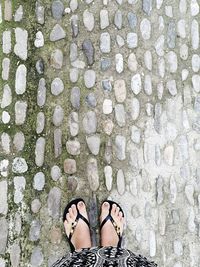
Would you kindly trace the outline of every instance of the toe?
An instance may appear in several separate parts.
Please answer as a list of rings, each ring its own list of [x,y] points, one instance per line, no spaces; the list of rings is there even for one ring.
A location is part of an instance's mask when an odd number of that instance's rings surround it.
[[[104,202],[102,206],[102,211],[109,210],[110,205],[109,204],[108,202]]]
[[[106,214],[104,213],[108,214],[110,206],[111,205],[107,202],[105,202],[102,204],[101,211],[102,209],[102,214]]]
[[[86,209],[85,205],[83,201],[78,202],[78,203],[77,207],[78,205],[78,210],[81,212],[85,212],[86,210]]]
[[[69,212],[70,216],[73,221],[76,219],[76,214],[74,213],[72,208],[69,208]]]
[[[67,212],[66,217],[67,221],[70,222],[72,221],[72,219],[69,212],[68,214]]]
[[[73,204],[71,208],[72,208],[72,212],[74,217],[78,216],[77,215],[77,209],[75,204]]]
[[[119,213],[120,209],[121,208],[117,207],[115,213],[116,211],[116,215],[119,216]]]
[[[116,208],[117,208],[116,204],[113,204],[112,207],[111,211],[111,215],[115,217],[116,215]]]
[[[123,215],[121,211],[119,213],[119,218],[121,219]]]
[[[103,220],[109,213],[110,204],[108,202],[104,202],[101,207],[101,211],[100,220],[103,221]]]

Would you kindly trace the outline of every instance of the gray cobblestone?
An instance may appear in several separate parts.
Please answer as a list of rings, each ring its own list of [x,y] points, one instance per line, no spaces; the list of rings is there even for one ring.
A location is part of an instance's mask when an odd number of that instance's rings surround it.
[[[63,28],[58,24],[56,24],[53,28],[50,34],[50,41],[53,41],[54,42],[62,39],[66,37],[66,34]]]
[[[19,244],[15,243],[14,243],[11,248],[10,254],[10,258],[12,266],[15,267],[19,266],[20,261],[20,257],[21,251]]]
[[[4,215],[6,215],[8,210],[7,194],[8,190],[8,186],[7,181],[4,180],[0,182],[0,213]]]
[[[8,223],[6,219],[5,218],[1,218],[0,221],[0,233],[1,237],[0,248],[0,253],[3,254],[5,253],[7,243],[8,231]]]
[[[44,37],[42,32],[40,31],[39,30],[36,34],[34,44],[36,48],[40,48],[44,46]]]

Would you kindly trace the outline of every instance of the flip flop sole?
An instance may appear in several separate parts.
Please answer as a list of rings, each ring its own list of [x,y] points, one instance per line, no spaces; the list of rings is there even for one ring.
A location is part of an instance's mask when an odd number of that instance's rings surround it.
[[[81,198],[77,198],[69,202],[65,208],[64,212],[63,213],[63,223],[66,219],[66,214],[67,214],[69,209],[73,204],[76,205],[76,208],[78,213],[77,217],[79,221],[80,217],[82,219],[86,222],[86,225],[87,223],[89,228],[89,223],[87,219],[80,214],[80,212],[79,212],[77,207],[78,202],[82,201],[85,205],[85,201]],[[72,242],[71,241],[72,235],[70,234],[69,238],[66,234],[66,238],[69,243],[71,250],[71,252],[74,252],[75,250],[75,248]]]
[[[113,201],[109,200],[105,200],[103,201],[101,206],[106,202],[108,202],[110,204],[109,213],[107,216],[102,222],[100,226],[100,230],[101,230],[103,226],[107,221],[107,220],[111,220],[112,224],[114,220],[113,219],[111,215],[112,205],[115,204],[117,205],[122,213],[124,219],[124,213],[120,205],[117,203]],[[117,236],[119,237],[119,241],[117,247],[121,247],[122,239],[122,234],[121,236]]]

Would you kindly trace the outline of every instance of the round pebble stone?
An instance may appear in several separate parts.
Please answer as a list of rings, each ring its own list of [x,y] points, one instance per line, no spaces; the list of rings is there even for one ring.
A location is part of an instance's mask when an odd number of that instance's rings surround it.
[[[95,21],[93,13],[92,13],[87,10],[86,9],[83,13],[83,22],[85,27],[88,31],[92,31],[93,30]]]
[[[17,132],[14,137],[13,141],[14,147],[16,150],[18,152],[23,150],[25,143],[25,138],[23,133],[21,132]]]
[[[31,204],[31,211],[34,213],[38,213],[41,207],[41,203],[39,199],[34,199]]]
[[[74,174],[77,170],[76,165],[76,161],[73,159],[67,159],[65,160],[64,161],[64,172],[68,174]]]
[[[105,32],[101,34],[100,39],[100,49],[102,53],[110,53],[111,49],[111,38],[109,33],[107,32]]]
[[[171,81],[167,81],[166,86],[169,92],[172,96],[175,96],[177,93],[176,81],[174,80],[169,80]]]
[[[0,267],[6,267],[6,263],[4,259],[0,258]]]
[[[78,87],[74,87],[73,89],[72,87],[70,99],[72,105],[75,109],[79,109],[80,105],[80,88]]]
[[[128,14],[128,21],[129,25],[132,30],[136,27],[137,23],[137,17],[134,13],[130,12]]]
[[[166,59],[168,64],[168,68],[171,73],[175,73],[177,70],[178,65],[177,56],[175,52],[171,51],[166,54]]]
[[[45,11],[45,7],[38,1],[36,3],[36,8],[35,10],[37,22],[42,25],[43,25],[45,21],[45,17],[44,15]]]
[[[143,39],[146,40],[150,39],[151,35],[151,24],[149,20],[145,18],[141,21],[140,25],[140,29]]]
[[[71,23],[72,35],[74,38],[78,36],[79,30],[79,20],[78,15],[73,15],[71,18]]]
[[[34,182],[33,185],[34,189],[39,190],[37,191],[42,191],[44,187],[45,183],[45,176],[43,172],[37,172],[39,173],[35,174],[34,178]]]
[[[7,111],[3,111],[2,114],[2,121],[4,124],[8,124],[10,122],[10,118],[11,118],[9,113]]]
[[[108,114],[112,113],[113,108],[112,104],[112,100],[108,99],[105,99],[103,103],[103,112],[104,114]]]
[[[69,116],[69,121],[68,119],[70,131],[71,136],[76,136],[78,134],[79,130],[79,124],[78,113],[74,112],[72,112]]]
[[[140,129],[133,125],[131,129],[131,139],[134,143],[139,144],[140,142],[141,137],[141,133]]]
[[[51,66],[56,69],[61,69],[63,64],[63,52],[59,49],[54,49],[56,50],[52,52],[51,57]]]
[[[96,98],[94,93],[89,93],[86,97],[86,102],[89,107],[94,107],[92,108],[96,107],[97,103]]]
[[[84,79],[85,85],[88,89],[93,87],[95,85],[96,75],[94,70],[87,70],[84,74]]]
[[[191,7],[190,5],[191,13],[192,14],[190,15],[195,16],[199,14],[199,5],[197,0],[191,0],[190,3]]]
[[[182,81],[185,81],[187,78],[189,74],[189,71],[187,69],[183,69],[181,75],[182,77]]]
[[[106,91],[111,91],[112,90],[112,86],[111,81],[107,79],[108,80],[103,80],[102,83],[102,88]]]
[[[117,73],[122,73],[124,68],[123,58],[122,54],[119,53],[115,55],[116,69]]]
[[[76,0],[71,0],[70,3],[70,8],[72,11],[73,13],[78,7],[78,1]]]
[[[16,125],[21,125],[25,122],[27,113],[27,102],[19,101],[18,100],[15,104],[15,121]]]
[[[38,73],[39,74],[43,74],[44,72],[44,63],[42,59],[39,59],[36,63],[36,69]]]
[[[43,132],[45,124],[45,116],[43,112],[39,112],[37,115],[36,128],[36,133],[39,134]]]
[[[139,94],[142,88],[142,83],[140,74],[139,73],[134,75],[133,74],[131,81],[131,88],[134,94],[137,94],[135,95]]]
[[[57,96],[62,93],[64,89],[64,85],[63,81],[59,78],[58,77],[54,79],[51,84],[51,93],[56,96]]]
[[[104,71],[108,70],[110,68],[112,63],[111,64],[111,59],[109,58],[102,58],[101,61],[101,70]]]
[[[72,62],[76,60],[78,55],[78,48],[76,44],[75,43],[71,43],[70,48],[70,61]]]
[[[117,102],[121,103],[125,101],[126,97],[126,87],[125,80],[119,79],[121,80],[116,80],[114,84],[114,89],[115,95]]]
[[[102,30],[108,27],[109,25],[109,18],[108,11],[106,9],[102,9],[100,12],[100,27]]]
[[[54,19],[58,20],[62,18],[64,10],[64,6],[62,2],[59,0],[55,0],[57,1],[53,1],[52,6],[52,14],[54,18]]]
[[[64,116],[64,112],[61,106],[59,105],[58,104],[55,108],[53,115],[53,124],[56,126],[60,126],[62,123]]]
[[[119,10],[117,10],[114,17],[114,23],[118,30],[119,28],[119,31],[122,27],[122,12]]]
[[[70,140],[66,142],[66,148],[68,153],[72,155],[79,155],[80,153],[80,142],[76,140]]]
[[[195,54],[192,56],[192,68],[194,72],[198,72],[200,68],[200,59],[199,55]]]
[[[42,32],[40,31],[39,30],[36,34],[36,38],[34,42],[35,47],[39,48],[44,46],[44,37]]]
[[[186,60],[187,60],[188,56],[188,53],[189,49],[187,45],[185,44],[184,44],[180,46],[180,55],[181,59]]]
[[[78,186],[78,182],[77,177],[73,176],[69,176],[67,180],[67,187],[70,192],[74,192],[77,188]]]
[[[199,88],[200,80],[200,75],[195,74],[195,75],[192,76],[192,82],[193,88],[196,93],[199,93],[200,91],[200,86]]]
[[[86,141],[89,149],[90,151],[93,155],[98,155],[100,147],[100,137],[96,135],[91,136],[87,137],[86,136]]]
[[[117,43],[119,47],[120,47],[124,46],[125,42],[123,38],[124,37],[122,37],[119,35],[117,35],[116,38]]]
[[[25,173],[28,169],[28,167],[25,159],[20,157],[15,157],[17,158],[14,158],[12,165],[12,171],[15,173]]]
[[[52,244],[60,244],[62,239],[62,233],[60,228],[53,226],[50,231],[50,239]]]
[[[73,84],[74,83],[78,81],[79,74],[79,70],[76,68],[71,68],[70,71],[70,80]]]
[[[12,91],[8,84],[6,84],[3,89],[3,93],[1,101],[1,105],[0,105],[2,109],[8,106],[12,103]]]
[[[135,72],[137,69],[137,65],[138,65],[136,57],[134,53],[131,53],[128,58],[128,67],[130,71]]]
[[[66,34],[62,27],[58,24],[56,24],[53,28],[50,34],[50,41],[54,42],[65,38],[66,36]]]
[[[84,40],[83,45],[82,43],[82,48],[87,60],[87,64],[90,65],[92,65],[94,62],[94,47],[92,42],[90,41],[92,40]]]
[[[27,70],[26,66],[24,64],[20,64],[22,65],[19,65],[16,72],[15,83],[15,90],[18,95],[22,95],[26,90],[26,85],[27,81],[26,83]]]
[[[128,49],[129,48],[136,48],[138,44],[138,37],[136,33],[128,33],[127,38]]]
[[[151,71],[152,69],[152,56],[151,51],[147,50],[146,52],[145,50],[144,56],[144,60],[146,68]]]
[[[39,247],[35,247],[32,252],[31,257],[31,266],[37,267],[42,265],[44,258],[42,251],[43,250]]]
[[[103,127],[104,131],[107,135],[111,135],[114,125],[112,121],[113,120],[108,119],[103,122]]]
[[[61,176],[61,168],[60,170],[59,166],[55,165],[51,168],[51,178],[55,181],[59,180]]]
[[[88,111],[85,115],[83,119],[83,120],[82,124],[84,129],[87,134],[92,134],[96,132],[97,126],[97,120],[96,113],[93,111]]]

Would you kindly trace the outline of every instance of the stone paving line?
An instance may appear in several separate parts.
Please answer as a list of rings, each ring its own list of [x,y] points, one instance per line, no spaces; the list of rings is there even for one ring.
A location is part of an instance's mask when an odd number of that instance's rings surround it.
[[[187,267],[200,267],[200,170],[199,166],[200,154],[200,107],[199,4],[197,0],[164,1],[160,0],[84,0],[26,1],[14,1],[6,0],[0,2],[0,27],[2,51],[1,56],[0,121],[0,267],[11,266],[50,266],[55,260],[66,252],[67,246],[62,226],[62,211],[67,202],[73,197],[78,196],[84,197],[89,206],[89,216],[93,226],[92,235],[95,244],[98,240],[98,224],[97,220],[99,203],[107,197],[118,201],[125,211],[126,221],[124,245],[136,252],[151,258],[160,266]]]

